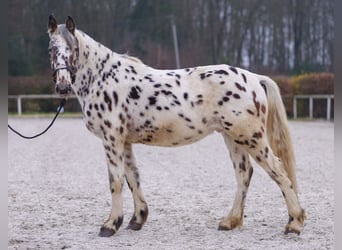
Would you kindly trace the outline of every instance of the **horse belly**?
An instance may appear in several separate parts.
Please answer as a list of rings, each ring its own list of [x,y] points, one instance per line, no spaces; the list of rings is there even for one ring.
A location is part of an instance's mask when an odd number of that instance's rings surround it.
[[[200,140],[214,131],[215,129],[206,126],[202,126],[186,125],[179,123],[166,123],[160,126],[155,126],[151,125],[150,127],[140,129],[135,127],[135,131],[131,131],[128,136],[127,141],[131,143],[140,143],[149,145],[170,147],[174,146],[178,146],[190,144]]]

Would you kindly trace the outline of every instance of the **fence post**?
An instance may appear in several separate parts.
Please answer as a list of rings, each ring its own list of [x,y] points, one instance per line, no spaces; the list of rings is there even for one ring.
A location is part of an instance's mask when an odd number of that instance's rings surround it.
[[[297,117],[297,100],[296,96],[293,96],[293,118],[296,119]]]
[[[313,98],[311,95],[309,98],[309,118],[312,119],[313,119]]]
[[[21,98],[22,100],[21,96],[18,96],[17,101],[17,107],[18,115],[21,116],[22,114],[22,105]]]
[[[327,120],[329,121],[331,118],[331,98],[329,95],[327,98]]]

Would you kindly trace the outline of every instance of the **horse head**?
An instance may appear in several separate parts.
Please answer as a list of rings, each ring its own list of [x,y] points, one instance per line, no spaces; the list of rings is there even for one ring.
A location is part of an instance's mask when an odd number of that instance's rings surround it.
[[[49,47],[49,51],[51,67],[53,71],[53,77],[56,87],[56,92],[64,97],[68,95],[73,91],[71,86],[75,81],[77,68],[77,64],[79,53],[78,41],[75,35],[75,23],[69,15],[67,18],[65,24],[58,25],[56,19],[53,15],[50,15],[48,22],[48,33],[50,38]]]

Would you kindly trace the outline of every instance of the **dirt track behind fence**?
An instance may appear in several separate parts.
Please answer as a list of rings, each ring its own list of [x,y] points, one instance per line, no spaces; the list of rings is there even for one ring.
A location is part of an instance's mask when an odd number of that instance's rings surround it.
[[[221,218],[227,214],[233,202],[236,186],[234,171],[222,138],[216,133],[195,144],[174,148],[164,148],[139,145],[134,146],[135,153],[140,170],[141,182],[150,210],[148,221],[141,231],[136,232],[124,229],[133,212],[133,202],[126,183],[124,189],[124,224],[117,234],[109,238],[98,238],[99,228],[110,212],[110,196],[104,151],[100,140],[87,131],[81,119],[58,119],[56,123],[46,135],[34,140],[24,140],[10,132],[8,136],[8,202],[9,220],[8,227],[9,249],[185,249],[333,249],[334,236],[334,127],[332,122],[289,122],[297,161],[297,176],[299,185],[301,205],[306,209],[307,219],[301,236],[283,234],[288,217],[285,203],[278,187],[266,174],[262,169],[253,162],[254,172],[247,198],[243,227],[232,231],[218,231],[217,227]],[[47,119],[11,118],[9,123],[27,135],[43,129],[48,123]]]

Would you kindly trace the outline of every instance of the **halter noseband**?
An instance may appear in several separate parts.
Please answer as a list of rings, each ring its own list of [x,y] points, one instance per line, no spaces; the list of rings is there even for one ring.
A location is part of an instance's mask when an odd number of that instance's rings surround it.
[[[65,69],[69,71],[72,83],[76,82],[75,81],[76,75],[76,69],[77,68],[73,67],[66,65],[66,66],[54,69],[53,68],[53,73],[52,75],[55,83],[56,81],[56,75],[59,70],[61,70]]]

